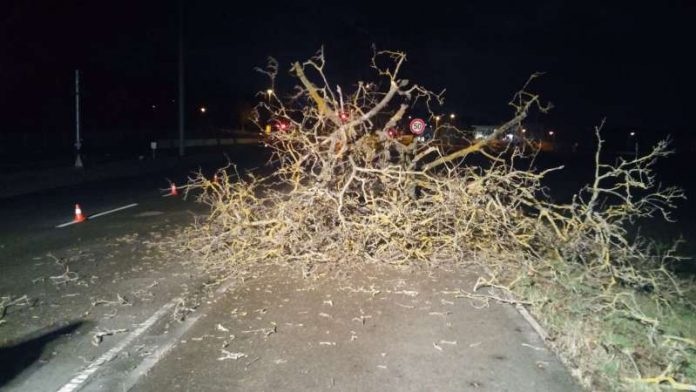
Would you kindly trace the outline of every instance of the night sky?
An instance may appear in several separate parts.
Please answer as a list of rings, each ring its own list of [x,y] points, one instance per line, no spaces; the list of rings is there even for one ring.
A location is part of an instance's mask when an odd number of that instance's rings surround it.
[[[565,135],[581,136],[606,115],[609,129],[637,129],[656,134],[688,134],[694,128],[690,117],[696,85],[694,52],[696,1],[613,2],[591,1],[564,2],[551,0],[535,2],[463,2],[457,5],[428,1],[409,7],[406,2],[212,1],[188,1],[185,6],[186,81],[189,118],[195,119],[195,108],[202,104],[210,108],[210,117],[219,127],[236,127],[239,110],[255,103],[254,93],[267,87],[265,78],[252,70],[271,55],[281,60],[283,76],[287,78],[290,61],[310,57],[321,44],[325,45],[331,79],[341,83],[369,76],[368,64],[372,42],[379,48],[402,50],[408,52],[407,77],[434,90],[448,89],[443,113],[453,112],[473,122],[500,122],[510,117],[507,101],[533,71],[547,72],[532,88],[555,105],[554,111],[539,120]],[[86,126],[91,129],[156,127],[176,130],[176,100],[178,10],[176,1],[55,1],[3,2],[0,25],[0,132],[71,131],[73,118],[72,106],[73,70],[79,68],[83,71]]]

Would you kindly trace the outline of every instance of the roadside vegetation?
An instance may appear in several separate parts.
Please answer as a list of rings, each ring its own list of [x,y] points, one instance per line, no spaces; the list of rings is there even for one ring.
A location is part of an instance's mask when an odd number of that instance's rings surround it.
[[[267,144],[273,150],[272,173],[267,176],[239,175],[232,166],[219,170],[215,181],[200,175],[193,179],[188,189],[202,189],[200,200],[210,206],[210,216],[188,232],[186,245],[212,268],[221,269],[259,263],[294,264],[306,275],[357,263],[436,266],[448,263],[478,263],[483,273],[474,287],[460,288],[471,301],[502,301],[525,307],[543,324],[541,332],[584,387],[593,390],[652,390],[667,387],[680,390],[696,390],[696,322],[692,286],[672,273],[675,264],[682,262],[676,245],[661,246],[631,231],[635,220],[671,219],[670,211],[685,194],[678,188],[661,186],[653,170],[656,162],[670,154],[668,141],[661,142],[645,155],[610,163],[603,161],[601,125],[597,127],[594,180],[578,190],[567,204],[554,202],[545,186],[545,176],[564,167],[538,168],[535,162],[538,151],[529,146],[499,143],[507,134],[522,138],[523,123],[530,111],[551,109],[533,89],[534,75],[510,101],[512,116],[492,133],[453,151],[439,142],[437,133],[451,124],[439,124],[430,141],[402,135],[413,117],[426,112],[426,121],[432,122],[435,108],[443,103],[444,97],[400,76],[407,57],[401,52],[375,51],[370,64],[376,79],[339,87],[329,81],[323,50],[309,60],[292,64],[290,73],[298,82],[294,90],[283,94],[275,89],[280,65],[271,58],[263,72],[270,78],[269,90],[261,93],[256,118],[262,134],[270,126]]]

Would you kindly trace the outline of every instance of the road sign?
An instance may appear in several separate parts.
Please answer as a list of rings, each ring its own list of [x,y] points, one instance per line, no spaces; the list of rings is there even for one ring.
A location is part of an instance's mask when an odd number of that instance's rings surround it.
[[[419,118],[414,118],[409,124],[409,128],[411,132],[415,135],[422,135],[426,128],[426,124],[425,121]]]

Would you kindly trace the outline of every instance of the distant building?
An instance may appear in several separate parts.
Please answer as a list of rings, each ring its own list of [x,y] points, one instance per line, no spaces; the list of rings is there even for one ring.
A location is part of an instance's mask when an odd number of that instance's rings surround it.
[[[472,127],[474,139],[479,139],[487,137],[494,133],[496,129],[496,125],[472,125]]]
[[[488,137],[497,131],[497,126],[493,125],[472,125],[474,139],[479,139]],[[514,129],[509,131],[505,134],[500,135],[499,138],[504,141],[509,142],[516,142],[520,140],[521,136]]]

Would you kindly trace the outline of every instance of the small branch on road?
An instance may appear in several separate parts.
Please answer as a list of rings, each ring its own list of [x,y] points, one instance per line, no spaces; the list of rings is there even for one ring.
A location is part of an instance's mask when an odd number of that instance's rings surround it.
[[[237,360],[241,358],[245,358],[249,356],[248,355],[244,353],[238,352],[232,352],[222,349],[221,350],[223,356],[216,359],[219,361],[227,360],[228,359]]]
[[[103,340],[104,337],[108,336],[112,336],[116,334],[128,332],[128,329],[123,328],[125,329],[104,330],[98,331],[93,335],[92,339],[92,343],[94,346],[98,346]]]
[[[94,307],[101,305],[108,306],[114,306],[118,305],[123,306],[132,306],[132,302],[131,304],[127,299],[123,297],[119,294],[117,294],[117,299],[112,301],[111,300],[97,299],[92,299],[90,304]]]
[[[29,298],[26,294],[21,297],[13,299],[9,296],[7,296],[0,298],[0,322],[4,318],[6,314],[8,309],[12,306],[29,306],[30,304]]]
[[[77,273],[70,271],[69,266],[65,265],[65,271],[63,274],[56,276],[50,276],[49,278],[55,286],[62,285],[67,285],[67,283],[76,281],[79,279],[79,275]]]

